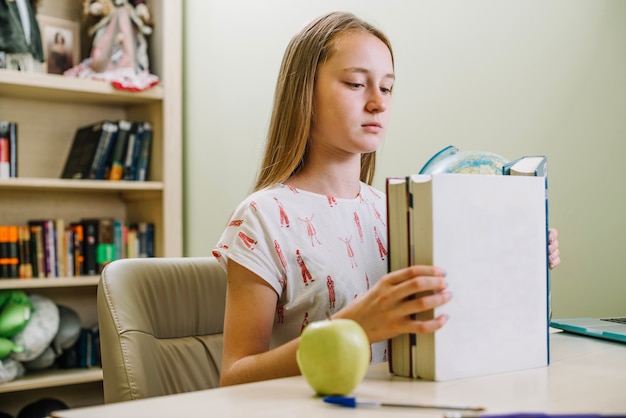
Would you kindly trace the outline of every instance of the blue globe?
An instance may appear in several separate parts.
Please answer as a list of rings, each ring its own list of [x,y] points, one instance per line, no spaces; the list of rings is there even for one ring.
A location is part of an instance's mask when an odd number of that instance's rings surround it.
[[[502,168],[508,161],[500,155],[489,152],[479,151],[459,151],[455,146],[448,146],[437,153],[423,166],[419,173],[420,174],[453,173],[470,174],[489,174],[502,175]]]

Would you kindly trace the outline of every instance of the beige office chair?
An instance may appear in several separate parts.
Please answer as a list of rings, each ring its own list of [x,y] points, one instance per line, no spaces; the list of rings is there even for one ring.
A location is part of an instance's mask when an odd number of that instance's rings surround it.
[[[104,403],[124,401],[218,387],[222,352],[222,339],[226,285],[226,274],[213,257],[191,257],[187,258],[142,258],[117,260],[106,266],[102,273],[97,292],[97,306],[100,334],[104,392]]]

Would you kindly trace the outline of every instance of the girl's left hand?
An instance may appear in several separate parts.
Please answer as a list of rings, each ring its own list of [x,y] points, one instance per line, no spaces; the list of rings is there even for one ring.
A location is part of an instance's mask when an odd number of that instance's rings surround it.
[[[550,269],[553,269],[559,265],[561,261],[560,256],[558,237],[558,232],[556,228],[550,228],[549,231],[548,243],[549,265]]]

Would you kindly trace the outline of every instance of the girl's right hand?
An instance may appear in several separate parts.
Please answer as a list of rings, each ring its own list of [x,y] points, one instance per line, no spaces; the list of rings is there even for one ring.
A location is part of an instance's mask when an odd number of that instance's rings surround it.
[[[428,321],[420,321],[410,317],[414,314],[438,307],[448,302],[451,298],[451,293],[446,290],[445,272],[437,266],[412,266],[391,272],[385,275],[369,290],[355,299],[352,303],[333,316],[353,319],[361,325],[367,334],[371,343],[385,340],[406,333],[431,333],[441,328],[446,322],[445,314]]]

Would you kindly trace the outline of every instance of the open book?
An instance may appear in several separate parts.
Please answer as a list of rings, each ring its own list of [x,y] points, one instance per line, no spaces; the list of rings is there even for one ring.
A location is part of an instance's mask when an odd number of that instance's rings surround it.
[[[490,374],[543,366],[549,364],[548,330],[549,308],[549,282],[547,256],[547,229],[546,178],[541,176],[522,176],[438,173],[387,179],[389,255],[389,269],[394,270],[410,264],[435,264],[445,269],[453,298],[447,305],[416,315],[418,320],[430,319],[444,313],[450,318],[442,329],[433,334],[403,335],[389,341],[389,371],[398,375],[429,380],[445,380]]]

